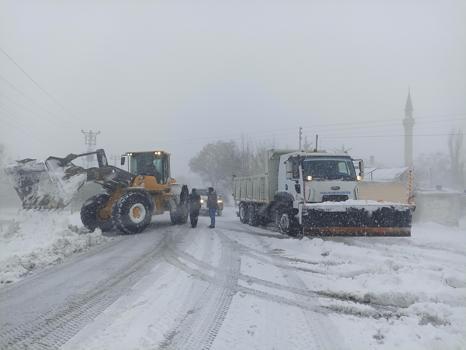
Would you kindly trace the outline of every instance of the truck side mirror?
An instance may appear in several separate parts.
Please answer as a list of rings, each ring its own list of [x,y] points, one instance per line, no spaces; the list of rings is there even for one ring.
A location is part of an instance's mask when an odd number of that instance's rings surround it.
[[[364,163],[362,159],[360,160],[359,161],[359,174],[361,181],[364,177]]]
[[[122,167],[125,163],[125,159],[126,159],[123,155],[121,158],[121,165]]]

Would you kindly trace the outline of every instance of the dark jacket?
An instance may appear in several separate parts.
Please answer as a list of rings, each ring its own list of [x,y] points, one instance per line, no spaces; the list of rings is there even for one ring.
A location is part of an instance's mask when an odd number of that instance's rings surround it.
[[[207,195],[207,208],[212,209],[218,209],[217,196],[216,192],[212,192]]]
[[[200,195],[196,192],[195,193],[191,193],[189,196],[189,200],[190,212],[198,212],[201,206],[200,200],[201,201]]]

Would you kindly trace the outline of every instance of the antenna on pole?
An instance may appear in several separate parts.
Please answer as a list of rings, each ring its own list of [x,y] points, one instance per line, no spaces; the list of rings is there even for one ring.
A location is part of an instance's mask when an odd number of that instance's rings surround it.
[[[302,129],[304,128],[300,127],[299,128],[299,151],[302,151]]]
[[[81,131],[85,138],[85,144],[87,147],[87,152],[93,152],[95,149],[97,137],[100,133],[100,131],[95,132],[91,130],[87,131],[81,130]],[[91,167],[92,158],[93,160],[92,156],[88,156],[86,157],[87,163],[87,167]]]

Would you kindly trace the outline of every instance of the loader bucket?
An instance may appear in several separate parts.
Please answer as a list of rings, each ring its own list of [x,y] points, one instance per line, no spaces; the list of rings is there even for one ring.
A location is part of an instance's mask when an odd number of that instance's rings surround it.
[[[344,202],[328,202],[312,204],[307,204],[303,213],[303,229],[305,234],[323,236],[411,236],[411,223],[414,206],[406,204],[396,203],[387,203],[371,201],[353,201]]]
[[[76,167],[71,163],[62,166],[59,158],[50,157],[44,162],[38,162],[33,159],[27,159],[19,161],[14,165],[8,167],[4,170],[8,176],[22,203],[23,209],[56,209],[63,208],[68,205],[74,195],[87,179],[87,175],[78,170],[83,168]]]

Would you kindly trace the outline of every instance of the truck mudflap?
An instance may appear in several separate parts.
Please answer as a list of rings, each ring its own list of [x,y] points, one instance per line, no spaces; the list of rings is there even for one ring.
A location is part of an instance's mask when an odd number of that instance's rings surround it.
[[[303,234],[309,235],[326,236],[411,236],[411,230],[412,214],[414,210],[414,206],[409,204],[381,202],[361,200],[352,200],[343,202],[329,202],[306,204],[303,209],[302,220]]]

